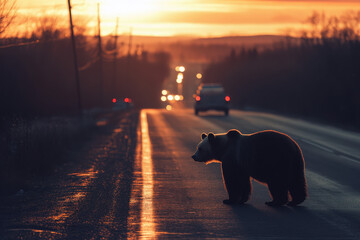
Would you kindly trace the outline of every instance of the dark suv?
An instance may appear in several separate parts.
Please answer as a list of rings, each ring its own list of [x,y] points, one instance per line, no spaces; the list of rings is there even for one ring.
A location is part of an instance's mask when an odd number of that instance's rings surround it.
[[[226,95],[223,86],[219,84],[201,84],[197,90],[195,97],[195,103],[194,107],[195,113],[197,116],[200,111],[215,110],[223,111],[226,116],[229,114],[229,107],[230,97]]]

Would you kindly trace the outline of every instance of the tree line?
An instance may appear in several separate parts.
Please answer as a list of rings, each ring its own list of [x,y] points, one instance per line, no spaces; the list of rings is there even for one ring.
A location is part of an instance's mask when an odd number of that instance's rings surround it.
[[[311,26],[308,30],[303,31],[300,38],[290,38],[270,49],[259,51],[255,48],[238,51],[233,50],[227,58],[221,61],[211,63],[207,68],[204,74],[204,82],[221,82],[232,98],[233,104],[237,107],[245,109],[253,108],[300,116],[345,126],[351,126],[359,129],[360,115],[360,96],[359,92],[360,86],[360,12],[347,15],[341,18],[334,17],[326,18],[323,14],[315,13],[308,20]]]
[[[2,39],[2,43],[7,45],[15,43],[9,47],[2,48],[0,43],[0,70],[1,74],[0,101],[0,115],[14,114],[29,115],[52,115],[71,114],[77,112],[77,97],[72,48],[70,40],[64,29],[58,29],[52,25],[48,24],[40,27],[27,38]],[[80,70],[80,87],[81,99],[85,109],[100,107],[111,107],[112,98],[122,98],[127,97],[132,98],[136,107],[158,107],[160,103],[158,95],[161,91],[161,86],[169,71],[170,58],[167,53],[159,52],[149,54],[145,52],[120,56],[114,55],[114,48],[110,54],[108,47],[100,51],[94,40],[79,33],[76,38],[78,59]],[[32,44],[19,44],[19,42]]]
[[[135,107],[160,107],[160,96],[162,84],[169,72],[170,59],[169,54],[162,52],[148,53],[144,51],[129,52],[125,55],[116,54],[124,51],[115,48],[114,40],[104,43],[100,52],[96,39],[84,35],[82,29],[76,28],[76,47],[80,77],[80,91],[82,105],[84,112],[83,117],[78,117],[78,104],[72,47],[67,29],[59,27],[55,21],[51,21],[47,18],[38,22],[33,32],[24,37],[0,38],[0,194],[13,193],[21,189],[26,189],[29,179],[39,176],[46,176],[52,174],[55,168],[69,160],[63,157],[69,150],[80,147],[86,141],[92,137],[97,128],[98,113],[113,107],[113,97],[122,102],[125,97],[131,98]]]

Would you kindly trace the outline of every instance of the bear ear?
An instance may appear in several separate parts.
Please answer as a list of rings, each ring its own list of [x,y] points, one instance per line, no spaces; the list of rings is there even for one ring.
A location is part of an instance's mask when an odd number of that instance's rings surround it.
[[[215,135],[214,134],[210,132],[208,135],[208,137],[210,144],[214,142],[215,138]]]
[[[202,133],[201,137],[202,139],[202,140],[207,137],[207,134],[206,133]]]
[[[235,129],[232,129],[228,131],[226,135],[230,138],[236,137],[240,135],[241,135],[240,131],[239,131]]]

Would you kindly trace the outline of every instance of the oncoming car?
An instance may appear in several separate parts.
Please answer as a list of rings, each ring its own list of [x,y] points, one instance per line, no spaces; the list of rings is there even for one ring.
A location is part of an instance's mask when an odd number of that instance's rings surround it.
[[[226,95],[223,86],[220,84],[201,84],[197,90],[195,97],[195,101],[194,110],[196,115],[198,115],[200,111],[216,110],[223,111],[226,116],[229,114],[229,107],[230,97]]]

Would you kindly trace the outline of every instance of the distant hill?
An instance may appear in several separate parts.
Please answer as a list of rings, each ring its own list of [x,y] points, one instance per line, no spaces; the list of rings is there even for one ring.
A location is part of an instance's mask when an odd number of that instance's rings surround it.
[[[273,44],[273,43],[285,40],[286,36],[272,35],[257,35],[253,36],[227,36],[223,37],[207,38],[198,38],[193,40],[193,42],[204,44],[218,44],[237,45],[251,46],[258,45],[266,45]]]
[[[217,37],[203,38],[199,38],[188,36],[172,36],[168,37],[156,36],[141,36],[133,35],[132,38],[133,44],[148,45],[159,44],[180,43],[184,43],[188,44],[191,43],[200,44],[235,45],[242,45],[246,46],[251,45],[266,45],[285,40],[286,38],[285,36],[275,35],[265,35],[243,36],[231,36]],[[125,35],[121,35],[117,38],[119,42],[123,42],[127,44],[129,41],[130,37]],[[115,37],[112,36],[106,36],[102,38],[106,41]]]
[[[285,36],[273,35],[238,36],[229,36],[219,37],[201,38],[189,36],[176,36],[168,37],[146,36],[137,36],[135,35],[131,37],[131,53],[133,54],[139,51],[145,51],[149,52],[164,51],[169,52],[172,56],[173,60],[182,60],[200,62],[207,62],[221,59],[229,55],[231,50],[239,51],[243,48],[252,48],[256,47],[260,50],[271,47],[276,43],[283,42],[286,38]],[[118,36],[118,43],[121,49],[120,54],[127,54],[129,50],[130,37],[125,35]],[[110,47],[114,40],[114,36],[104,36],[103,41],[104,45],[108,44]],[[97,39],[92,38],[93,42]]]

